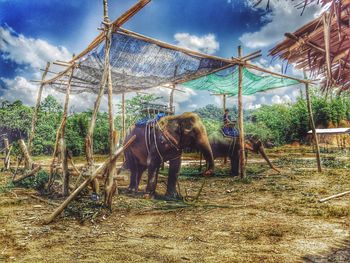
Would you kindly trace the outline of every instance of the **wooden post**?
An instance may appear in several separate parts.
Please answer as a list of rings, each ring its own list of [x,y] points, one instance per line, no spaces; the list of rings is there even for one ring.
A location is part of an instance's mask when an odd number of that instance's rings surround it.
[[[67,150],[64,138],[62,136],[60,140],[60,145],[61,149],[60,150],[62,166],[62,180],[63,178],[62,187],[62,195],[64,196],[68,196],[69,192],[69,174],[68,167]]]
[[[175,113],[175,111],[173,109],[174,94],[176,86],[175,84],[172,84],[172,88],[170,93],[169,102],[169,106],[170,110],[172,113],[173,116]],[[175,66],[174,75],[174,80],[175,80],[177,73],[178,65]]]
[[[122,93],[122,117],[121,115],[122,119],[122,141],[124,141],[126,134],[126,130],[125,115],[126,111],[125,113],[125,93]]]
[[[226,94],[221,95],[223,96],[223,113],[225,113],[226,107]],[[224,164],[227,164],[227,156],[225,156],[223,162],[224,160]]]
[[[27,169],[31,170],[33,167],[33,162],[25,144],[24,140],[22,139],[21,139],[18,141],[20,149],[24,158],[24,163],[25,169]]]
[[[225,112],[226,108],[226,94],[223,94],[223,112]]]
[[[53,181],[53,176],[55,165],[56,158],[58,154],[60,142],[64,142],[65,130],[68,113],[68,109],[70,97],[71,83],[74,71],[74,66],[71,70],[67,85],[64,105],[62,119],[59,127],[56,133],[56,139],[53,153],[53,157],[51,163],[48,184],[49,188],[52,185]],[[61,157],[62,155],[64,153],[61,153]],[[61,147],[63,147],[62,144]]]
[[[3,139],[4,145],[4,169],[7,170],[10,168],[10,154],[12,146],[9,145],[9,140],[6,138]]]
[[[238,89],[238,124],[240,132],[239,133],[240,150],[239,155],[239,173],[241,178],[243,178],[246,176],[245,169],[245,148],[244,135],[243,114],[243,100],[242,96],[243,82],[243,65],[239,64],[238,68],[239,72]],[[242,57],[242,50],[241,46],[238,46],[238,58]]]
[[[320,152],[316,130],[314,121],[313,116],[312,108],[311,103],[308,83],[305,83],[305,89],[307,105],[309,117],[309,121],[312,131],[314,141],[316,149],[316,158],[317,162],[318,172],[322,172],[321,161],[320,156]]]
[[[116,138],[117,134],[114,130],[114,126],[113,103],[113,90],[110,65],[109,67],[108,84],[108,101],[109,123],[109,129],[110,151],[110,159],[112,158],[116,147]],[[111,165],[108,170],[108,174],[106,179],[105,182],[105,193],[104,204],[111,209],[113,195],[116,193],[117,189],[116,181],[113,177],[116,172],[116,167],[115,165]]]
[[[38,91],[36,103],[33,114],[32,119],[31,128],[31,132],[29,137],[28,146],[28,150],[29,154],[31,154],[32,146],[32,144],[34,137],[36,125],[38,114],[39,109],[41,101],[42,94],[44,85],[42,82],[41,84]],[[49,70],[50,64],[51,63],[47,62],[45,70],[42,76],[42,81],[44,81],[47,74]]]
[[[68,205],[72,200],[76,198],[77,195],[95,179],[96,179],[97,175],[100,173],[104,174],[108,168],[112,165],[115,165],[115,163],[120,154],[126,149],[135,141],[136,137],[135,134],[124,146],[115,151],[112,157],[107,160],[92,173],[75,191],[71,193],[69,197],[43,222],[47,224],[48,224],[52,222]]]
[[[27,178],[35,175],[38,171],[42,169],[43,168],[39,165],[37,166],[31,170],[29,170],[23,175],[18,178],[13,178],[12,182],[15,183],[17,183]]]

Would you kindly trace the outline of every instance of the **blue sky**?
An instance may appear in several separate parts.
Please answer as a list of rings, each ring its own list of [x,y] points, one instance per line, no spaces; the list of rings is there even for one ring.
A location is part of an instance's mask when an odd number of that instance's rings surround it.
[[[242,45],[245,53],[249,53],[262,48],[264,56],[256,62],[277,71],[281,71],[281,66],[279,62],[270,63],[271,58],[266,57],[267,50],[283,38],[283,33],[292,31],[312,19],[319,10],[319,7],[312,7],[300,18],[300,11],[295,9],[291,2],[272,0],[271,9],[268,13],[263,5],[259,8],[253,8],[248,0],[154,0],[123,26],[126,28],[171,43],[225,57],[236,56],[237,45]],[[36,87],[28,80],[41,77],[39,68],[43,68],[46,60],[55,59],[64,60],[84,49],[97,34],[97,29],[100,25],[102,14],[102,0],[43,0],[39,1],[23,0],[0,0],[0,99],[22,99],[29,104],[34,102],[29,98],[35,97]],[[214,102],[219,104],[218,98],[214,99],[205,93],[197,93],[190,91],[185,94],[177,94],[178,106],[182,110],[192,110],[197,107]],[[246,106],[252,106],[267,103],[278,103],[283,102],[283,98],[293,100],[297,93],[290,88],[246,98]],[[112,20],[120,15],[136,2],[136,0],[109,0],[109,7],[110,16]],[[92,104],[94,98],[83,97]],[[166,91],[160,91],[166,98]],[[291,69],[290,74],[298,74]]]

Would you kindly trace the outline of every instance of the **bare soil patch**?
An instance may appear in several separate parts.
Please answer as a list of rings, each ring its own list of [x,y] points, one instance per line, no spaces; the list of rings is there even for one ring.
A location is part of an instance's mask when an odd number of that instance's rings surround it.
[[[63,215],[50,225],[42,225],[42,219],[54,210],[55,206],[44,203],[29,196],[37,193],[30,189],[5,187],[12,178],[9,173],[0,173],[0,262],[302,262],[350,262],[349,246],[350,238],[350,195],[320,204],[317,199],[350,189],[350,171],[340,166],[349,164],[349,157],[341,155],[342,164],[333,168],[326,168],[323,174],[316,173],[310,155],[293,149],[293,154],[289,157],[289,151],[274,152],[274,162],[282,171],[281,175],[269,170],[266,164],[254,161],[260,158],[254,155],[248,165],[248,179],[244,180],[227,176],[223,173],[208,179],[198,203],[194,206],[188,206],[181,202],[168,202],[161,199],[151,200],[143,199],[142,195],[130,195],[126,193],[127,180],[119,182],[120,195],[114,197],[112,214],[89,199],[89,195],[83,196],[70,206]],[[189,195],[194,196],[202,183],[202,177],[188,175],[189,171],[196,169],[197,164],[189,163],[190,167],[184,168],[180,178],[181,192],[187,191]],[[157,189],[160,195],[165,191],[166,176],[161,175]],[[288,157],[292,159],[302,159],[306,157],[305,161],[285,161]],[[142,188],[146,183],[144,175]],[[219,161],[218,167],[224,165]]]

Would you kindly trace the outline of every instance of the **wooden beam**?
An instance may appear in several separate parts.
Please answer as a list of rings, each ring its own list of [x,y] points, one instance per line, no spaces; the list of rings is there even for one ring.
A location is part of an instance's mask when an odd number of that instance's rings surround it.
[[[300,83],[314,83],[314,81],[310,80],[305,80],[293,77],[283,74],[277,73],[273,71],[268,70],[264,68],[251,64],[248,62],[244,65],[248,68],[249,68],[265,73],[273,75],[278,77],[290,79],[297,81]]]
[[[125,116],[126,112],[125,111],[125,93],[122,93],[122,99],[121,97],[122,106],[121,104],[122,108],[122,113],[121,111],[122,115],[122,141],[126,140],[125,139],[126,133],[126,124],[125,119],[126,121]]]
[[[33,114],[32,118],[31,127],[31,131],[29,136],[28,145],[28,150],[29,154],[31,154],[32,144],[34,138],[36,125],[39,109],[41,102],[42,94],[44,86],[44,85],[42,82],[41,84],[38,91],[36,103]],[[43,74],[42,73],[42,77],[41,81],[44,81],[49,69],[51,63],[47,62],[45,70]]]
[[[174,92],[175,92],[176,84],[172,84],[171,90],[169,98],[169,106],[170,110],[172,113],[173,116],[175,114],[175,110],[173,108]],[[174,80],[176,77],[177,73],[178,65],[176,65],[174,71]]]
[[[319,200],[319,202],[320,202],[322,203],[332,199],[344,196],[348,194],[350,194],[350,191],[346,191],[344,192],[330,196]]]
[[[237,58],[232,58],[230,59],[206,54],[188,49],[176,46],[176,45],[169,44],[165,42],[151,38],[141,34],[122,28],[119,28],[119,32],[121,32],[127,35],[129,35],[137,39],[139,39],[145,41],[149,43],[155,44],[162,47],[179,51],[187,54],[192,55],[197,57],[206,58],[217,60],[227,63],[231,64],[231,66],[237,64],[242,63],[242,60],[241,60]]]
[[[133,6],[128,10],[112,23],[113,30],[115,30],[120,27],[138,12],[149,3],[152,1],[150,0],[141,0]],[[104,39],[105,36],[104,33],[100,33],[90,44],[88,47],[70,61],[71,63],[78,60],[100,44]]]
[[[316,131],[316,129],[313,117],[312,107],[311,102],[309,91],[309,86],[306,82],[305,87],[305,89],[307,105],[309,117],[309,121],[312,131],[314,141],[316,148],[316,157],[318,172],[322,172],[321,162],[320,155],[320,151],[318,141],[318,137]],[[305,71],[304,74],[305,76]]]
[[[238,115],[239,135],[240,150],[239,153],[239,172],[241,179],[245,178],[246,174],[245,167],[245,147],[244,134],[243,113],[243,95],[242,97],[243,91],[243,66],[239,64],[238,68],[239,72],[238,81]],[[238,45],[238,57],[241,58],[242,56],[242,47]]]
[[[68,109],[70,97],[71,87],[71,80],[74,73],[74,68],[72,68],[70,74],[67,85],[66,92],[65,100],[64,104],[62,117],[61,122],[58,129],[56,133],[56,138],[50,167],[50,171],[48,184],[48,188],[50,188],[54,180],[54,168],[57,155],[59,151],[60,141],[64,142],[65,131],[66,123],[68,115]],[[61,163],[65,166],[67,164]],[[69,176],[65,174],[64,174],[64,176]],[[64,161],[66,160],[62,160],[60,161]],[[60,146],[63,147],[63,145]]]
[[[126,149],[135,141],[136,137],[135,134],[124,146],[115,151],[112,158],[109,158],[90,175],[88,179],[87,179],[73,192],[71,194],[46,220],[45,218],[44,223],[48,224],[52,222],[69,204],[70,202],[76,198],[78,194],[94,180],[97,176],[100,173],[104,174],[105,173],[107,168],[111,165],[115,165],[115,163],[120,154]]]

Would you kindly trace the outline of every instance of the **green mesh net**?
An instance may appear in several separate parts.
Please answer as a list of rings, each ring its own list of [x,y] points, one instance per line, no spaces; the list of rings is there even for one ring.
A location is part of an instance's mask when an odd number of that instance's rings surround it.
[[[230,68],[224,72],[218,72],[189,81],[182,84],[184,86],[196,90],[204,90],[212,92],[216,94],[226,94],[232,96],[236,96],[238,93],[238,70],[234,68]],[[291,79],[281,78],[269,75],[258,75],[253,73],[246,68],[243,68],[243,95],[250,95],[267,90],[285,87],[297,84],[300,82]]]

